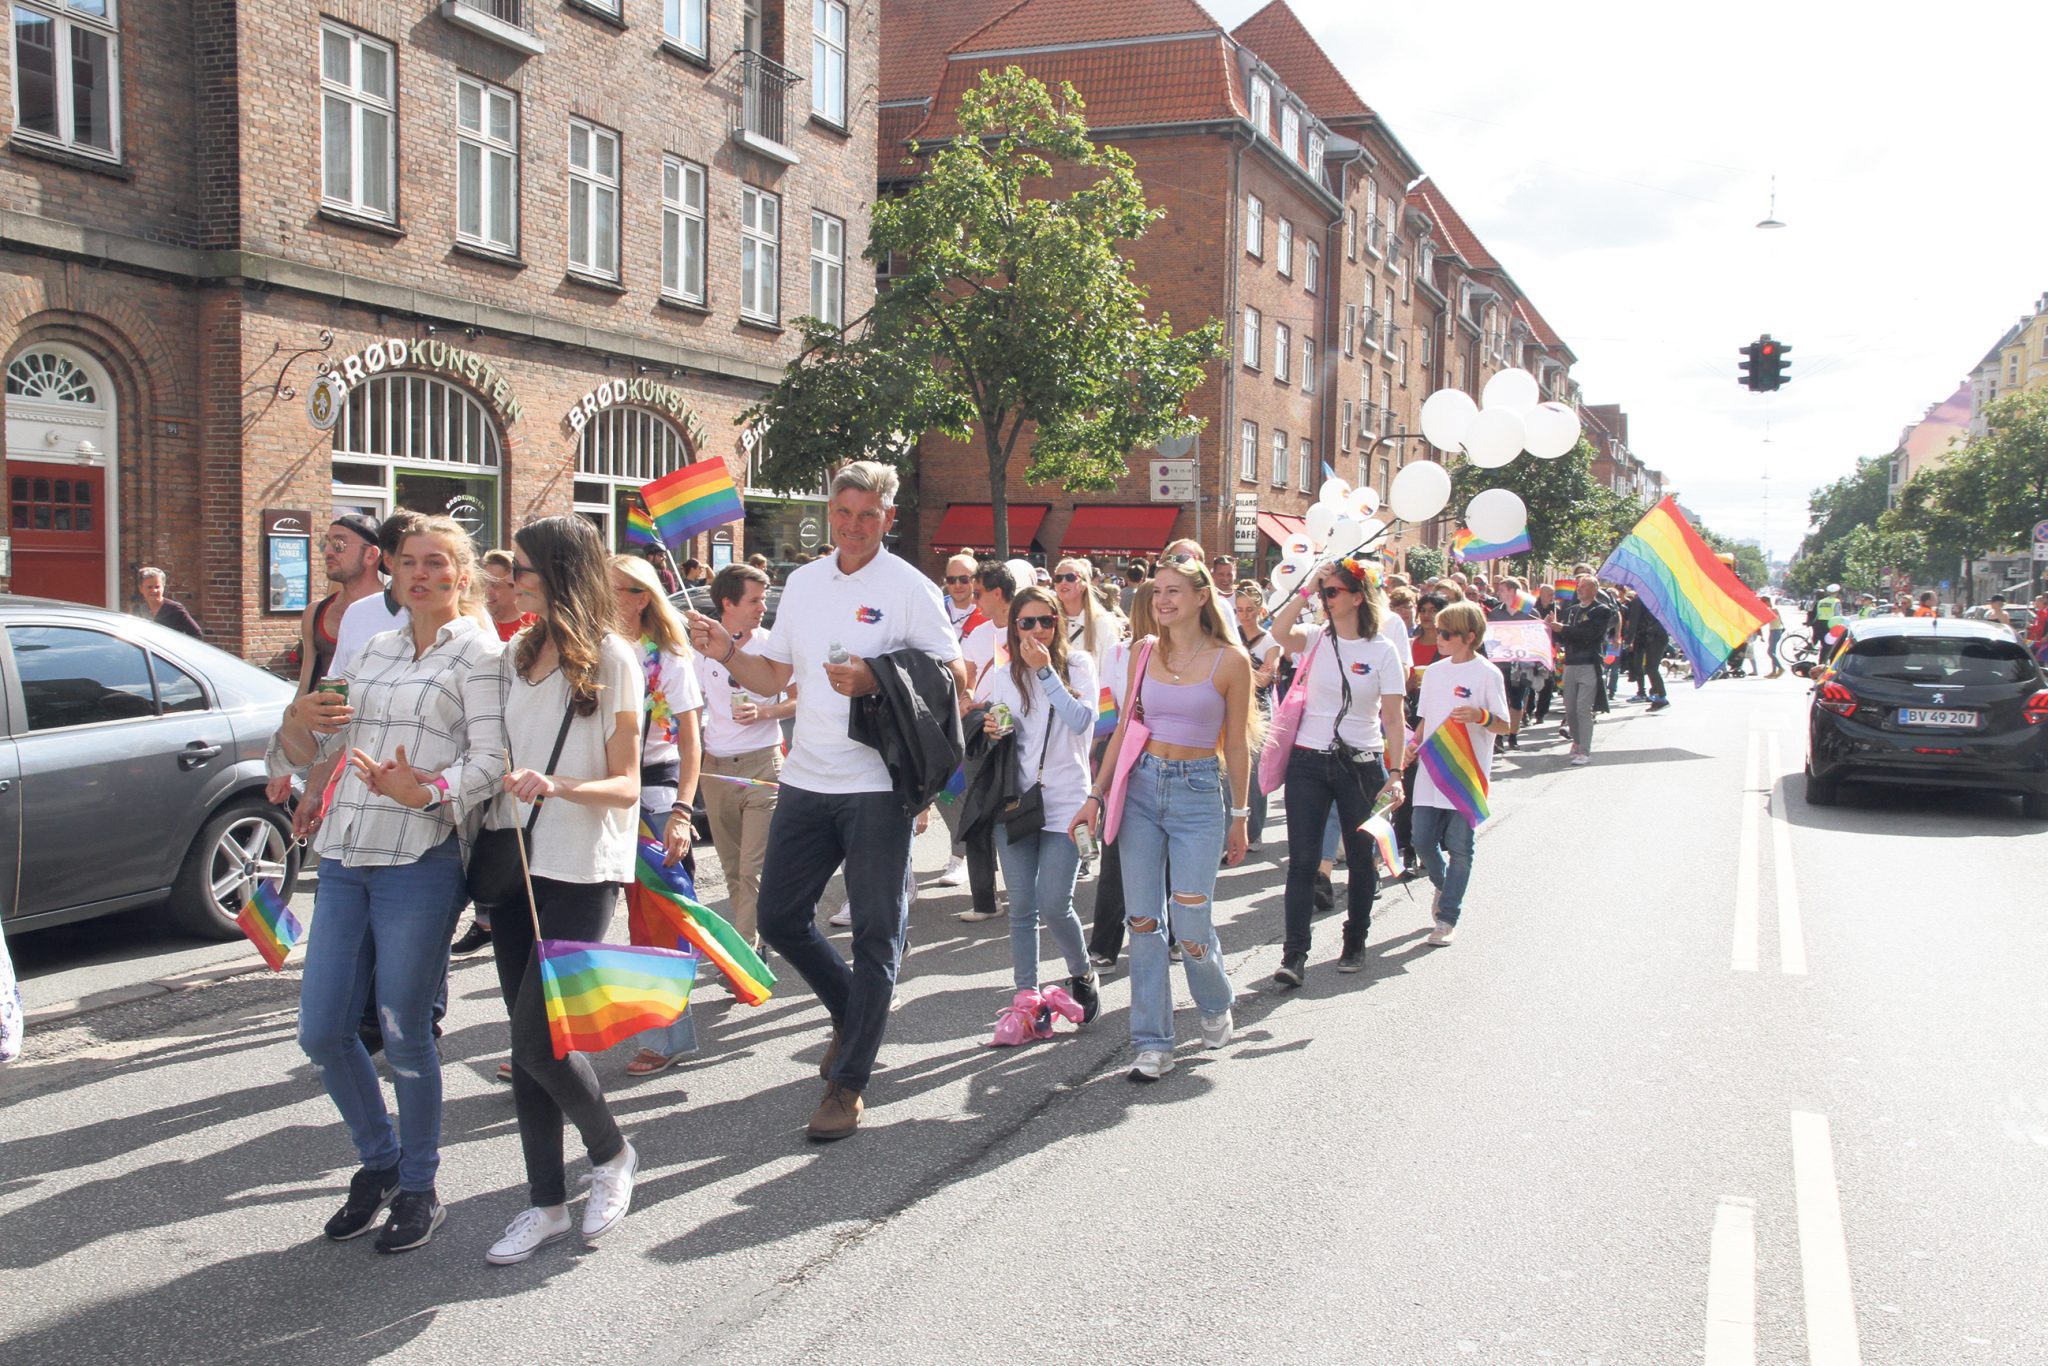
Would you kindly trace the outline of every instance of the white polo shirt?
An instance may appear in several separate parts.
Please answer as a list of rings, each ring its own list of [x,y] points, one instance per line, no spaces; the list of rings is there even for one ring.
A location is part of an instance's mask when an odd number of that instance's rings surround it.
[[[916,649],[948,664],[961,658],[958,638],[949,620],[940,588],[906,561],[884,550],[853,575],[840,572],[837,553],[794,570],[785,584],[772,637],[757,652],[761,657],[790,665],[797,692],[794,735],[781,777],[782,784],[820,793],[890,792],[893,785],[879,752],[848,737],[851,700],[833,689],[823,669],[835,643],[852,656],[870,660],[901,649]]]

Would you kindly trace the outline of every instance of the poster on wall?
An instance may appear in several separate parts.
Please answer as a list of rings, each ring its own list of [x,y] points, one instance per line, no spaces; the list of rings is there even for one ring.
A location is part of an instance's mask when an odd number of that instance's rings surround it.
[[[293,614],[303,612],[311,602],[311,540],[312,514],[304,510],[267,509],[261,514],[267,576],[266,613]]]

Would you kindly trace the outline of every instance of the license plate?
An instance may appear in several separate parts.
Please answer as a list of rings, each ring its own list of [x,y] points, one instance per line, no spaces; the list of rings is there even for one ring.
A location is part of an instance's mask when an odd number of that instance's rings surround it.
[[[1898,713],[1898,723],[1903,726],[1975,729],[1979,723],[1979,713],[1971,710],[1945,709],[1899,708]]]

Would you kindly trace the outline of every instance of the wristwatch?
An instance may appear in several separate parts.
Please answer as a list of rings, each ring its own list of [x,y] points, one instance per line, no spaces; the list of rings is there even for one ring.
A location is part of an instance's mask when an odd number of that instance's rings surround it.
[[[1053,676],[1053,672],[1050,665],[1039,667],[1035,675],[1042,680],[1047,679]]]

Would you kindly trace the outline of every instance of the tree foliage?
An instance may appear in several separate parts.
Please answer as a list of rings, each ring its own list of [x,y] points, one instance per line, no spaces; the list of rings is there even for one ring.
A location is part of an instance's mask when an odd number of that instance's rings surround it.
[[[804,346],[780,385],[741,417],[766,431],[762,476],[773,487],[800,487],[841,461],[868,457],[906,466],[921,436],[932,431],[966,443],[978,428],[991,484],[996,546],[1008,546],[1007,478],[1010,461],[1029,432],[1027,479],[1075,490],[1113,487],[1131,449],[1201,429],[1183,403],[1224,349],[1220,322],[1176,335],[1167,314],[1153,322],[1124,248],[1164,214],[1148,206],[1128,154],[1090,141],[1079,94],[1063,82],[1057,96],[1014,65],[964,94],[958,113],[961,136],[931,153],[926,171],[906,193],[875,205],[866,257],[892,263],[891,280],[870,314],[843,332],[802,319]]]
[[[1809,530],[1787,575],[1787,588],[1802,594],[1817,593],[1829,583],[1853,579],[1845,564],[1845,541],[1857,528],[1873,529],[1886,509],[1890,485],[1891,455],[1859,459],[1855,471],[1814,492],[1809,499]]]
[[[1406,570],[1411,579],[1417,582],[1427,582],[1443,575],[1447,567],[1447,557],[1443,551],[1432,547],[1419,545],[1409,548],[1405,553]]]
[[[1538,565],[1589,561],[1597,565],[1626,535],[1647,509],[1641,499],[1604,487],[1593,475],[1594,450],[1583,438],[1574,450],[1554,461],[1523,457],[1502,468],[1481,468],[1461,459],[1452,463],[1453,487],[1450,513],[1461,520],[1463,508],[1481,491],[1500,487],[1516,493],[1526,506],[1532,548],[1529,557]]]
[[[1945,461],[1916,475],[1901,491],[1896,507],[1878,521],[1878,533],[1894,536],[1893,553],[1913,555],[1896,563],[1927,579],[1953,576],[1962,563],[1990,552],[2028,546],[2033,524],[2048,518],[2048,389],[2015,393],[1989,407],[1985,431]]]

